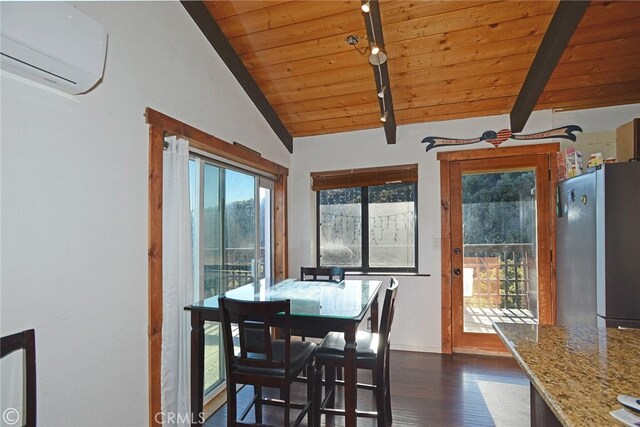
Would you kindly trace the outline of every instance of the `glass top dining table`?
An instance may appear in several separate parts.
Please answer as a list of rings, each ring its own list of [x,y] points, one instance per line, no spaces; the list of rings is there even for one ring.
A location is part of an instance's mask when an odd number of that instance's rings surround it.
[[[228,291],[224,296],[245,301],[261,301],[290,300],[291,314],[291,329],[310,337],[322,337],[331,331],[343,332],[345,340],[345,427],[356,427],[357,378],[356,359],[356,330],[370,310],[371,332],[378,332],[378,294],[383,282],[376,280],[346,280],[338,282],[316,281],[302,281],[294,279],[287,279],[279,282],[272,282],[263,280]],[[191,405],[194,425],[200,420],[203,406],[204,366],[204,321],[221,321],[221,315],[218,303],[218,296],[214,296],[185,307],[191,314]]]
[[[291,316],[301,316],[324,317],[344,319],[361,320],[371,306],[373,299],[377,297],[381,284],[379,280],[310,281],[302,281],[294,279],[288,279],[274,283],[270,283],[264,279],[254,284],[249,284],[226,292],[225,297],[248,301],[262,301],[291,300]],[[214,296],[185,307],[186,310],[206,310],[218,311],[218,296]]]

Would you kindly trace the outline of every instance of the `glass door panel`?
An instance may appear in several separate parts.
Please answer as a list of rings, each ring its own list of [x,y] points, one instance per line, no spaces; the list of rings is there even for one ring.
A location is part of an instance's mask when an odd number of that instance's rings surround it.
[[[225,245],[224,254],[224,267],[223,292],[251,283],[255,275],[256,247],[256,232],[255,177],[242,173],[226,169],[224,175],[225,197],[225,211],[224,234]]]
[[[190,199],[192,218],[193,261],[194,281],[194,297],[195,301],[219,295],[220,287],[220,277],[219,272],[223,254],[222,246],[220,178],[222,171],[219,167],[203,161],[199,158],[191,158],[189,165],[190,189]],[[224,374],[223,357],[221,346],[222,339],[219,323],[215,322],[205,322],[205,361],[204,395],[207,395],[224,382]]]
[[[481,333],[495,333],[491,322],[537,323],[537,289],[535,177],[535,169],[503,172],[462,173],[463,272],[463,300],[464,332]]]
[[[222,170],[218,167],[208,163],[203,163],[203,169],[204,175],[203,192],[204,212],[201,233],[203,235],[202,244],[202,262],[204,270],[204,289],[201,298],[207,298],[219,295],[221,287],[220,271],[224,262],[223,257],[222,220],[220,181]]]

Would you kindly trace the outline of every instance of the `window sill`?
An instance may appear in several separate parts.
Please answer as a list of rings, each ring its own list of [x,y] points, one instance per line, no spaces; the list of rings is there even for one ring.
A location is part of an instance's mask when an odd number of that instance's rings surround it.
[[[346,271],[345,274],[347,276],[402,276],[425,277],[430,277],[430,274],[425,274],[409,272],[398,272],[388,271],[390,272],[380,271],[363,272],[359,271]]]

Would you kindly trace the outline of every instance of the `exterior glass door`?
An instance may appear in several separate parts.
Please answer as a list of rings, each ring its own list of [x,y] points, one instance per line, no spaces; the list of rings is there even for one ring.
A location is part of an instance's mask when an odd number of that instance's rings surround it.
[[[505,350],[492,327],[493,322],[536,324],[541,318],[546,319],[550,310],[550,295],[549,208],[549,180],[548,163],[543,156],[521,156],[509,158],[474,160],[452,162],[451,186],[452,290],[452,330],[454,351],[470,351],[474,350],[500,351]]]

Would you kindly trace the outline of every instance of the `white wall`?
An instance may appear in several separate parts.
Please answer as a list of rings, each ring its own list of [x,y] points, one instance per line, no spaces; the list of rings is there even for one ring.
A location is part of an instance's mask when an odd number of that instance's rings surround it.
[[[301,265],[315,265],[315,194],[311,190],[310,172],[317,171],[417,163],[419,167],[418,196],[418,217],[419,273],[431,276],[398,276],[400,287],[397,298],[392,347],[403,350],[437,352],[441,351],[441,280],[440,273],[441,253],[439,249],[441,231],[440,222],[440,192],[439,165],[435,157],[438,151],[461,149],[457,147],[447,147],[425,152],[425,146],[419,142],[426,136],[467,138],[478,137],[486,130],[498,130],[510,127],[508,115],[400,126],[397,132],[397,144],[387,146],[382,128],[378,129],[295,139],[291,166],[289,192],[289,215],[290,273],[295,275]],[[587,132],[610,131],[640,115],[640,105],[554,114],[548,110],[534,113],[522,133],[543,131],[568,124],[578,124]],[[463,147],[474,149],[492,147],[487,142]],[[523,144],[516,141],[506,141],[503,146]],[[380,277],[387,282],[389,277]]]
[[[1,81],[1,332],[3,336],[28,328],[36,328],[38,399],[38,421],[41,426],[148,426],[147,301],[147,216],[148,127],[142,114],[148,106],[226,140],[235,140],[261,152],[264,157],[288,167],[291,157],[178,2],[79,2],[79,8],[106,26],[110,36],[104,81],[88,94],[73,97],[2,74]]]

